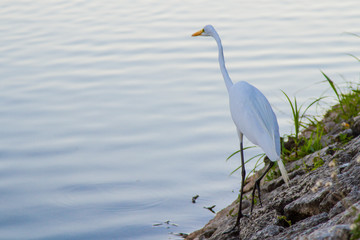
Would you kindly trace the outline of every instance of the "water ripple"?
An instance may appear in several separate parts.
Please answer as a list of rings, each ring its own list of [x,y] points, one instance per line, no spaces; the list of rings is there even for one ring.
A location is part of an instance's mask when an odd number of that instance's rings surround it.
[[[166,228],[155,232],[151,224],[175,219],[181,232],[190,232],[206,223],[211,216],[200,207],[189,203],[193,195],[200,194],[202,202],[225,206],[235,198],[231,191],[238,188],[238,178],[227,176],[239,162],[225,162],[226,157],[237,149],[238,141],[228,110],[227,94],[218,68],[216,42],[209,38],[192,38],[191,33],[210,23],[216,26],[221,35],[229,72],[234,81],[247,80],[263,91],[273,105],[279,120],[282,134],[292,131],[288,106],[279,88],[291,95],[297,94],[299,101],[322,94],[324,86],[316,83],[322,80],[320,68],[337,81],[339,73],[351,80],[358,79],[359,64],[345,53],[360,56],[359,39],[343,32],[359,33],[358,0],[292,2],[280,0],[239,1],[227,0],[219,2],[197,1],[80,1],[44,1],[15,0],[0,2],[0,80],[0,214],[0,235],[5,239],[93,239],[97,236],[126,239],[159,239],[168,237]]]

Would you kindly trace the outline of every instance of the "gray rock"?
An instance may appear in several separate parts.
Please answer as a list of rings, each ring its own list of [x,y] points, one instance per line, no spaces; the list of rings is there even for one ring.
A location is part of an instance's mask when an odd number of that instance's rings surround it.
[[[266,238],[270,238],[275,236],[277,235],[284,230],[284,227],[279,226],[275,225],[268,225],[268,226],[252,235],[251,240],[261,240]]]
[[[351,234],[350,227],[360,212],[360,136],[355,136],[352,140],[344,145],[338,142],[333,142],[328,146],[299,160],[286,164],[288,171],[293,170],[290,174],[290,188],[286,187],[282,179],[278,178],[269,182],[265,182],[261,185],[263,206],[256,205],[253,212],[249,218],[244,217],[240,220],[240,232],[229,234],[223,234],[235,224],[236,218],[235,214],[238,206],[237,200],[221,211],[201,229],[189,234],[186,240],[225,240],[252,239],[303,240],[312,239],[321,240],[350,239]],[[314,170],[304,169],[304,164],[312,168],[315,158],[322,158],[325,164]],[[345,131],[340,127],[327,122],[328,131],[335,135]],[[352,134],[360,132],[360,117],[352,121]],[[249,213],[249,202],[245,202],[243,212]],[[251,190],[244,195],[251,200]],[[252,180],[247,184],[253,184]],[[251,189],[251,185],[246,188]]]
[[[285,206],[284,211],[287,218],[292,220],[293,223],[311,216],[319,214],[321,210],[320,205],[320,204],[325,197],[329,192],[329,189],[322,189],[317,192],[313,194],[305,195],[298,199]]]
[[[325,228],[322,228],[315,231],[307,236],[301,236],[296,239],[301,240],[348,240],[350,237],[350,225],[346,224],[342,225],[337,225]]]

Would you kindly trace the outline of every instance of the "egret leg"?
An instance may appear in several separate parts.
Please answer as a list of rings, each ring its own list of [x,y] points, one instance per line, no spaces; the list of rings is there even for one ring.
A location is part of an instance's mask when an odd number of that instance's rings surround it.
[[[262,206],[260,190],[260,183],[262,179],[273,166],[274,164],[274,162],[270,161],[270,163],[266,170],[265,171],[255,182],[252,193],[252,198],[251,213],[252,213],[254,205],[254,203],[255,191],[258,190],[258,196],[261,207]]]
[[[240,191],[240,198],[238,214],[237,219],[235,225],[235,227],[239,226],[240,220],[244,215],[242,213],[242,203],[243,191],[245,180],[246,173],[244,159],[243,148],[243,144],[241,141],[240,146],[240,147],[242,170],[241,188]]]
[[[244,156],[244,152],[242,140],[242,135],[238,135],[240,136],[240,147],[241,165],[241,180],[240,195],[239,202],[240,200],[238,213],[235,225],[229,230],[224,232],[224,234],[232,233],[239,230],[238,228],[240,224],[240,218],[244,217],[246,215],[243,215],[241,211],[242,209],[242,197],[244,190],[245,174],[246,176],[245,165]]]
[[[243,149],[243,144],[241,140],[240,144],[241,163],[242,176],[240,194],[239,201],[239,206],[237,218],[235,225],[229,230],[223,233],[225,234],[232,233],[238,230],[240,219],[244,216],[242,213],[242,203],[243,191],[245,179],[246,173],[244,160]],[[241,139],[242,141],[242,138],[240,138]]]

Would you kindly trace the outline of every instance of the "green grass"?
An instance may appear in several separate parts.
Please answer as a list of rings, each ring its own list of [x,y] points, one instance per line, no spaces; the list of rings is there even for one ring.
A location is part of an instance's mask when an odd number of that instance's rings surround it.
[[[310,138],[306,138],[304,137],[302,138],[303,142],[303,143],[299,148],[298,153],[298,157],[303,157],[307,155],[315,152],[323,148],[321,141],[324,131],[324,128],[321,122],[317,122],[315,126],[313,125],[311,125],[315,127],[315,130],[312,131]]]
[[[360,239],[360,214],[358,214],[358,215],[353,224],[352,223],[351,232],[351,236],[350,240],[353,240]]]
[[[348,134],[344,133],[342,134],[340,134],[339,137],[339,141],[343,144],[347,143],[348,142],[353,139],[353,136],[350,135],[350,137]]]
[[[324,164],[324,160],[318,156],[314,158],[313,161],[314,164],[312,169],[310,170],[313,171],[320,167]]]
[[[344,82],[347,86],[343,89],[338,85],[327,75],[323,72],[321,72],[325,78],[327,83],[331,86],[330,87],[335,94],[337,100],[340,108],[341,110],[341,114],[339,114],[337,119],[336,120],[337,122],[341,122],[343,120],[347,121],[348,120],[353,117],[359,114],[360,108],[360,90],[359,85],[358,83]]]
[[[277,162],[276,161],[273,167],[272,167],[266,175],[265,177],[265,181],[272,181],[272,180],[277,178],[281,176],[280,170],[277,168],[274,167],[277,166]]]
[[[294,147],[289,149],[283,148],[283,155],[286,159],[291,161],[296,160],[300,158],[316,151],[322,148],[321,142],[321,138],[323,134],[323,127],[320,121],[319,121],[314,117],[310,117],[305,114],[309,109],[313,105],[320,102],[324,97],[320,97],[314,100],[304,108],[304,103],[299,106],[295,96],[293,101],[291,101],[288,95],[283,91],[282,91],[286,98],[290,106],[292,113],[292,118],[293,120],[295,133],[287,136],[288,138],[292,138],[294,142]],[[300,135],[301,129],[313,129],[310,138],[306,138]]]
[[[292,225],[291,220],[289,220],[285,217],[287,216],[277,216],[278,220],[281,221],[285,222],[288,226],[291,226]]]
[[[254,156],[253,156],[244,162],[245,165],[252,160],[257,158],[257,160],[255,166],[248,174],[245,180],[246,181],[249,176],[256,171],[257,167],[261,164],[260,160],[264,158],[266,155],[263,153],[261,153]],[[240,153],[240,150],[237,150],[229,156],[226,160],[227,161],[234,156],[239,153]],[[234,174],[234,173],[240,169],[241,169],[242,165],[241,165],[238,167],[230,173],[230,175]],[[251,148],[255,148],[257,146],[251,146],[243,148],[244,151]]]

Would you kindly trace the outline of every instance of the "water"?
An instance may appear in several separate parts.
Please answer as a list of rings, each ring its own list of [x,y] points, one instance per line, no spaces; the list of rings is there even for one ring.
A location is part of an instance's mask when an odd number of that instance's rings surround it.
[[[211,38],[190,38],[191,34],[210,22],[216,27],[223,41],[227,66],[233,81],[247,80],[263,91],[273,106],[279,120],[281,134],[291,134],[290,110],[280,88],[292,96],[296,95],[300,102],[322,95],[327,86],[322,83],[321,69],[338,82],[359,80],[359,62],[345,53],[360,55],[359,45],[360,39],[344,32],[360,33],[358,0],[302,1],[196,1],[67,1],[56,0],[52,1],[1,1],[0,6],[0,192],[0,239],[180,239],[169,233],[190,232],[202,227],[214,215],[202,207],[216,204],[216,212],[234,200],[239,187],[239,175],[228,176],[237,165],[239,158],[226,163],[225,158],[238,148],[238,140],[229,114],[226,90],[218,68],[216,44]],[[200,194],[197,204],[191,204],[191,197]],[[257,149],[247,152],[248,157],[261,151]],[[252,169],[253,163],[246,167]]]

